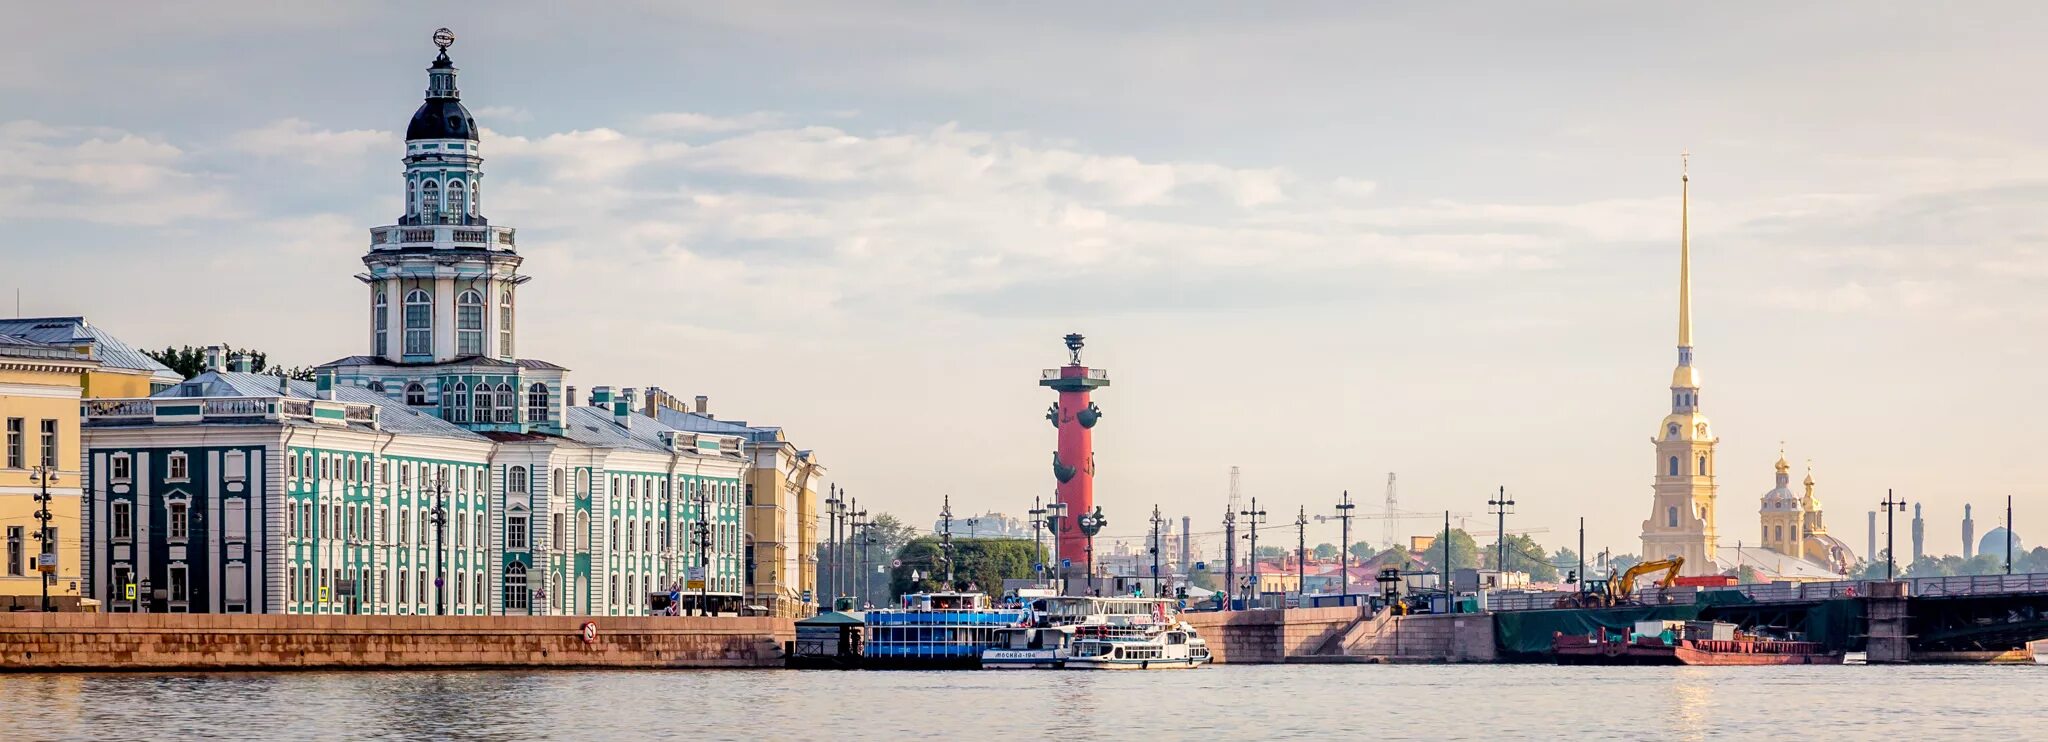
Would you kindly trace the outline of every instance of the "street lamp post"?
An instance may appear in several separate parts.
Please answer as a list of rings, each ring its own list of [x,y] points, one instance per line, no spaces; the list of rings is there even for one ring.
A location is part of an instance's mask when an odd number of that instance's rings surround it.
[[[1077,524],[1086,538],[1086,565],[1090,594],[1099,596],[1100,592],[1093,568],[1093,538],[1107,523],[1100,506],[1098,504],[1093,512],[1082,515],[1078,520]]]
[[[823,503],[827,506],[828,546],[826,553],[829,560],[826,570],[826,578],[822,581],[821,590],[825,595],[821,596],[827,605],[837,596],[840,557],[838,543],[838,520],[840,509],[844,502],[835,483],[830,486],[828,497]]]
[[[1054,574],[1059,575],[1059,593],[1065,596],[1067,587],[1066,578],[1066,572],[1063,566],[1064,555],[1060,550],[1060,540],[1059,536],[1062,530],[1068,506],[1061,502],[1054,502],[1047,506],[1050,513],[1047,518],[1047,526],[1052,534],[1053,562]]]
[[[1356,507],[1348,495],[1348,490],[1344,490],[1339,503],[1336,507],[1341,524],[1340,565],[1343,586],[1342,588],[1343,604],[1349,605],[1349,574],[1348,567],[1351,544],[1349,540],[1349,528],[1353,516],[1351,511]]]
[[[1254,605],[1260,600],[1261,592],[1259,569],[1259,559],[1257,550],[1258,526],[1266,520],[1267,513],[1258,506],[1257,496],[1250,499],[1250,506],[1248,510],[1241,511],[1240,515],[1245,516],[1250,526],[1248,538],[1250,542],[1250,588],[1249,595]]]
[[[59,474],[52,466],[40,465],[32,470],[30,478],[39,485],[39,492],[33,497],[39,506],[35,516],[39,523],[36,535],[39,546],[37,561],[37,572],[41,587],[41,611],[46,612],[54,611],[49,592],[49,587],[56,571],[56,549],[52,542],[50,523],[53,517],[49,508],[52,498],[49,489],[51,484],[61,479]]]
[[[710,551],[712,544],[712,533],[707,514],[710,503],[709,495],[710,487],[701,483],[696,487],[697,501],[697,519],[694,525],[694,534],[698,549],[700,602],[699,609],[700,615],[710,616],[708,600],[709,566]]]
[[[1034,496],[1034,507],[1028,512],[1032,519],[1034,542],[1033,560],[1038,565],[1037,572],[1037,577],[1040,583],[1045,582],[1046,566],[1045,562],[1047,558],[1042,549],[1041,533],[1046,524],[1044,520],[1045,516],[1048,511],[1043,505],[1042,496]]]
[[[1895,580],[1895,562],[1893,546],[1893,518],[1894,512],[1903,512],[1907,502],[1901,499],[1895,500],[1892,490],[1888,489],[1886,499],[1880,503],[1886,513],[1886,555],[1887,577],[1888,582]]]
[[[447,517],[446,506],[446,474],[438,471],[431,491],[435,498],[433,507],[429,514],[430,522],[436,527],[434,601],[436,615],[445,615],[445,537]]]
[[[1297,560],[1298,575],[1297,586],[1297,601],[1298,607],[1309,607],[1304,604],[1306,594],[1306,561],[1305,536],[1308,519],[1305,509],[1305,505],[1301,505],[1296,522],[1298,533]]]

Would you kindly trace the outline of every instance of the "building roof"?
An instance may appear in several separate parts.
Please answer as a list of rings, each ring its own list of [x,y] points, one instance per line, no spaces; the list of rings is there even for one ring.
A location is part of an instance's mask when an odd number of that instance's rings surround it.
[[[90,362],[87,355],[71,349],[48,344],[13,335],[0,334],[0,357],[60,361]]]
[[[157,394],[151,398],[276,397],[311,400],[320,398],[316,385],[312,382],[285,379],[276,375],[238,372],[209,371]],[[377,421],[381,430],[390,433],[482,441],[485,437],[445,421],[437,416],[406,405],[386,395],[354,387],[339,386],[334,389],[334,400],[342,402],[373,405],[379,408]]]
[[[1733,549],[1724,547],[1717,550],[1715,560],[1717,569],[1721,571],[1737,569],[1742,566],[1748,566],[1767,579],[1806,581],[1847,579],[1845,575],[1838,574],[1810,561],[1784,554],[1763,547],[1744,547]]]
[[[0,335],[12,336],[18,339],[63,348],[84,348],[87,357],[100,363],[102,368],[147,373],[165,382],[177,382],[182,378],[167,367],[88,322],[82,317],[29,318],[0,319]]]
[[[782,428],[775,426],[751,426],[742,421],[719,420],[706,414],[658,407],[656,411],[659,421],[664,425],[680,431],[745,436],[751,442],[757,443],[782,441]]]

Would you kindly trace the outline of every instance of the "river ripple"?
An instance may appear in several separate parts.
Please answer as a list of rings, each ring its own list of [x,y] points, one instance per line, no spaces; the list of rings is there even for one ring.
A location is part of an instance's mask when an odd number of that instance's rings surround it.
[[[178,739],[196,736],[267,739],[912,739],[1210,739],[1860,739],[2040,739],[2040,696],[2048,687],[2048,667],[2006,666],[1627,668],[1472,665],[1464,666],[1218,666],[1191,671],[1084,672],[510,671],[0,675],[0,723],[5,739]]]

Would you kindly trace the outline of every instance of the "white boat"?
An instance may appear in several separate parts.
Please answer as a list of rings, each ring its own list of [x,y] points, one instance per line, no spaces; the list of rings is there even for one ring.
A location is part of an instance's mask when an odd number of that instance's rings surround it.
[[[1142,670],[1195,668],[1208,663],[1211,657],[1205,642],[1186,623],[1176,623],[1135,634],[1115,631],[1080,635],[1075,641],[1072,655],[1064,662],[1067,669]]]
[[[2029,644],[2034,663],[2038,665],[2048,665],[2048,640],[2036,641]]]
[[[981,652],[981,665],[982,669],[1060,669],[1073,650],[1074,629],[1070,626],[1056,627],[1012,627],[998,630],[993,644]]]
[[[1843,656],[1843,665],[1863,665],[1867,664],[1867,652],[1845,652]]]

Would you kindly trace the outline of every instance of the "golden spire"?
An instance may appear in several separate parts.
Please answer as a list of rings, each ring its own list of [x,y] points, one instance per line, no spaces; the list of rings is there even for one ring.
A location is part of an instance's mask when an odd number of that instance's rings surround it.
[[[1780,457],[1776,463],[1776,470],[1779,475],[1786,475],[1789,471],[1789,464],[1786,459],[1784,446],[1784,442],[1780,441]]]
[[[1681,266],[1679,296],[1679,332],[1678,345],[1683,348],[1689,348],[1692,344],[1691,337],[1689,255],[1689,152],[1681,152],[1682,209],[1681,214]]]

